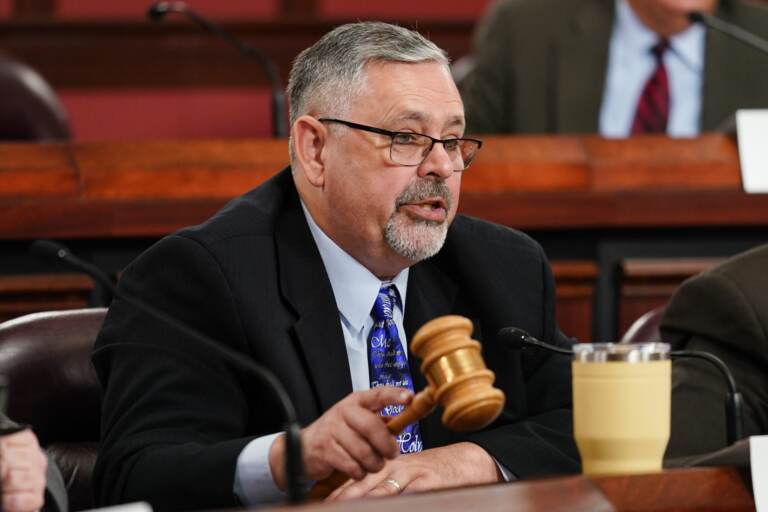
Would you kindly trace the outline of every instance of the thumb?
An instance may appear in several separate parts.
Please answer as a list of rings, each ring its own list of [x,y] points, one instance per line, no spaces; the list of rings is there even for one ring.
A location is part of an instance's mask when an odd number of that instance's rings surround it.
[[[387,386],[380,386],[366,391],[360,394],[359,404],[363,407],[372,411],[377,411],[388,405],[408,405],[412,400],[414,395],[410,390],[402,388]]]

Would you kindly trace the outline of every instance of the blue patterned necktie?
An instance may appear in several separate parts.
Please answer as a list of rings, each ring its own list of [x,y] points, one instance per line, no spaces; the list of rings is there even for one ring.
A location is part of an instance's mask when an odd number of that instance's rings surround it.
[[[368,343],[369,369],[371,388],[379,386],[391,386],[405,388],[413,391],[413,383],[410,373],[408,364],[393,316],[393,309],[400,304],[399,296],[395,287],[391,285],[381,286],[371,314],[374,321],[370,334]],[[396,438],[402,454],[422,451],[422,442],[419,431],[419,424],[417,422],[407,426]],[[381,415],[386,417],[398,415],[403,410],[403,406],[390,405],[381,410]]]

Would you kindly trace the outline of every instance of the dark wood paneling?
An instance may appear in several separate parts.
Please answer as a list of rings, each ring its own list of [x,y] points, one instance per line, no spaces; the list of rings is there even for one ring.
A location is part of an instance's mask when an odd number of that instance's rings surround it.
[[[12,17],[19,19],[50,19],[54,17],[56,9],[56,0],[16,0],[13,2]]]
[[[619,333],[624,333],[640,316],[657,307],[665,305],[683,281],[724,261],[724,258],[628,258],[622,262],[620,276],[619,329]]]
[[[317,11],[319,0],[282,0],[280,8],[281,13],[285,18],[294,17],[309,16],[314,15]]]
[[[110,89],[159,87],[241,87],[266,85],[264,74],[255,62],[246,58],[215,37],[184,21],[170,20],[162,22],[59,22],[13,21],[0,23],[0,47],[6,52],[29,64],[44,76],[55,88]],[[300,51],[317,41],[320,37],[343,21],[318,21],[305,13],[304,17],[298,16],[266,22],[229,23],[223,26],[245,41],[261,49],[277,63],[284,83],[287,79],[291,62]],[[474,22],[469,20],[465,22],[439,21],[419,22],[417,27],[456,58],[469,53]],[[406,26],[417,26],[414,20],[400,19],[400,23]]]
[[[597,267],[593,261],[552,261],[552,268],[556,284],[557,306],[557,319],[559,327],[564,333],[581,341],[590,341],[592,333],[592,307],[595,285],[597,277]]]
[[[722,135],[709,135],[693,140],[671,140],[659,137],[637,140],[605,141],[596,137],[524,137],[490,138],[477,162],[463,177],[461,211],[520,229],[581,229],[738,226],[768,227],[768,196],[742,193],[734,141]],[[287,143],[283,140],[260,140],[119,142],[27,145],[23,144],[0,144],[0,170],[5,181],[0,190],[0,239],[25,239],[44,237],[156,236],[202,220],[229,199],[271,176],[287,162]],[[667,148],[662,152],[648,152],[649,159],[643,163],[636,145],[647,145],[652,138]],[[42,185],[50,197],[35,192],[30,180]],[[653,171],[664,167],[676,177]],[[700,184],[696,176],[709,176]],[[50,174],[50,180],[37,172]]]
[[[37,274],[33,275],[5,276],[0,275],[0,322],[31,313],[43,311],[73,309],[82,308],[87,306],[89,295],[93,288],[90,279],[81,275],[65,274]]]

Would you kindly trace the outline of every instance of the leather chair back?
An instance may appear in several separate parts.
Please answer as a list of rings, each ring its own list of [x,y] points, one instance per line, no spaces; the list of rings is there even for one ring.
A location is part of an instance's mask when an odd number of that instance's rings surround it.
[[[53,90],[38,73],[24,64],[5,58],[0,58],[0,140],[13,141],[38,140],[62,140],[70,138],[70,128],[64,109]]]
[[[655,342],[661,342],[660,324],[667,305],[656,308],[646,313],[633,322],[633,323],[621,339],[619,343],[632,343]]]
[[[31,425],[40,441],[59,466],[67,486],[71,511],[93,508],[91,476],[98,449],[100,422],[100,386],[90,359],[92,348],[106,314],[106,308],[86,309],[35,313],[4,322],[0,326],[0,375],[4,375],[8,382],[8,416],[14,421]]]

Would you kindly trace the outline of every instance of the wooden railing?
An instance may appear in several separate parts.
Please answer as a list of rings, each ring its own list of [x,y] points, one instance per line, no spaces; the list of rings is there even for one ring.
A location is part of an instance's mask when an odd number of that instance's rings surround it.
[[[745,245],[768,239],[768,196],[742,192],[736,146],[731,137],[709,134],[695,139],[675,140],[659,137],[642,137],[630,140],[606,140],[594,136],[488,137],[476,162],[463,176],[460,211],[530,232],[542,241],[554,263],[564,330],[590,339],[593,286],[610,270],[600,255],[605,240],[638,236],[654,238],[659,233],[673,233],[681,242],[705,232],[738,239],[713,256],[723,257]],[[17,250],[23,242],[44,237],[80,241],[96,252],[119,240],[144,240],[144,245],[178,228],[203,221],[231,198],[262,182],[287,164],[287,145],[285,140],[252,140],[158,141],[0,145],[0,240]],[[659,272],[662,293],[648,301],[647,310],[665,300],[676,283],[691,272],[671,276],[662,266],[646,268],[644,278],[654,285],[654,272]],[[17,273],[0,256],[0,274]],[[622,257],[615,272],[632,280],[630,266],[621,271]],[[697,251],[684,257],[703,257]],[[622,319],[622,329],[632,319]]]
[[[697,139],[675,140],[658,137],[644,137],[629,141],[601,139],[597,137],[488,137],[479,158],[463,177],[460,211],[522,229],[635,228],[718,226],[768,226],[768,197],[742,193],[735,142],[722,135],[706,135]],[[0,144],[0,239],[25,239],[44,236],[74,237],[157,236],[207,217],[227,200],[262,182],[287,164],[287,146],[284,140],[262,139],[258,140],[172,141],[30,144]]]

